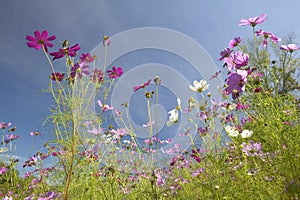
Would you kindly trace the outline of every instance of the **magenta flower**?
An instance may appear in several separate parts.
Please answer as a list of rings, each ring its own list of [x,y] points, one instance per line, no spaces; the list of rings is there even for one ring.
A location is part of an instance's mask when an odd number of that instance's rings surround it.
[[[226,82],[228,86],[227,87],[225,90],[227,95],[230,94],[237,94],[245,90],[245,85],[247,81],[247,77],[248,73],[246,70],[237,70],[237,72],[234,72],[230,73],[227,79],[227,82]]]
[[[81,62],[83,62],[90,63],[94,61],[94,57],[92,56],[88,53],[86,54],[82,54],[80,57]]]
[[[0,128],[4,129],[10,126],[11,126],[11,122],[6,123],[4,122],[0,122]]]
[[[150,84],[151,80],[150,78],[148,81],[138,86],[134,87],[134,92],[138,91],[139,89],[144,88]]]
[[[54,56],[53,60],[61,58],[65,56],[66,55],[71,57],[75,57],[77,53],[78,50],[80,50],[80,48],[79,44],[76,44],[71,47],[61,48],[56,52],[49,53],[51,54],[49,55]]]
[[[120,77],[123,73],[123,69],[120,67],[116,68],[114,65],[112,68],[112,70],[107,70],[107,71],[109,78],[114,79]]]
[[[225,48],[224,50],[220,52],[220,56],[221,56],[219,59],[221,62],[224,58],[229,57],[229,55],[234,51],[229,48]]]
[[[254,27],[259,24],[263,23],[266,19],[267,14],[266,16],[266,14],[261,14],[261,15],[257,17],[249,18],[248,20],[243,18],[244,19],[240,20],[240,24],[238,25],[242,26],[249,25],[253,27]]]
[[[84,63],[76,63],[71,69],[71,78],[74,78],[76,75],[76,73],[81,80],[83,74],[88,75],[90,74],[89,70],[89,66]]]
[[[255,32],[257,36],[264,36],[263,45],[264,48],[267,44],[267,39],[269,38],[276,44],[280,41],[282,40],[276,36],[272,33],[270,32],[266,32],[261,29]]]
[[[199,163],[201,162],[200,154],[199,151],[201,150],[197,149],[192,149],[192,153],[189,155]]]
[[[280,50],[286,50],[290,52],[292,52],[300,49],[300,47],[295,44],[290,44],[286,45],[282,45],[280,46]]]
[[[94,69],[93,72],[92,77],[91,77],[93,82],[97,83],[97,82],[99,83],[103,81],[104,76],[104,72],[100,69]]]
[[[234,48],[234,47],[238,46],[238,44],[242,41],[240,37],[236,37],[232,40],[230,40],[229,45],[230,48]]]
[[[243,67],[248,65],[249,55],[247,54],[245,54],[239,51],[232,53],[227,57],[224,58],[224,62],[227,64],[228,68],[228,70],[237,69],[241,69]]]
[[[53,44],[49,41],[52,41],[56,39],[56,36],[53,35],[53,36],[48,37],[48,33],[45,29],[41,34],[40,31],[36,30],[34,33],[35,36],[26,35],[26,39],[30,41],[28,42],[27,43],[28,47],[31,48],[35,48],[36,50],[40,50],[42,46],[44,48],[46,52],[48,52],[47,47],[53,47]]]
[[[55,81],[59,81],[59,82],[63,80],[65,74],[64,73],[56,72],[54,73],[52,73],[50,77],[51,79],[51,80]]]

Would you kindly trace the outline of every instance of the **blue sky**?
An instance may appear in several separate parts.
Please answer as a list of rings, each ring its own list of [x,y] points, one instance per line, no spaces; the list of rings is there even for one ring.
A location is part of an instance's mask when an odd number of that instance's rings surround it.
[[[202,45],[220,69],[223,63],[218,62],[219,52],[227,47],[229,40],[236,36],[246,37],[250,36],[251,27],[238,27],[240,18],[247,18],[266,13],[269,19],[260,26],[263,30],[272,32],[277,36],[282,37],[291,32],[295,32],[298,41],[300,30],[299,13],[300,1],[296,0],[283,1],[259,0],[246,1],[234,0],[223,1],[213,0],[208,1],[196,0],[183,1],[179,0],[162,0],[158,1],[136,0],[119,1],[115,0],[68,0],[28,0],[24,1],[12,0],[2,0],[0,10],[0,88],[1,100],[0,121],[11,122],[17,126],[16,133],[22,138],[17,141],[18,155],[28,157],[34,144],[35,149],[42,147],[50,132],[45,132],[42,138],[36,141],[27,134],[33,130],[47,131],[41,125],[48,112],[48,108],[51,103],[50,95],[44,93],[40,90],[47,87],[51,70],[42,52],[26,47],[25,35],[32,35],[35,30],[47,30],[52,35],[56,35],[55,47],[50,51],[55,51],[63,40],[67,39],[73,44],[78,42],[81,47],[81,53],[89,52],[99,43],[103,35],[114,35],[130,29],[144,27],[158,27],[171,29],[185,34],[192,38]],[[62,62],[57,62],[58,68],[62,66]]]

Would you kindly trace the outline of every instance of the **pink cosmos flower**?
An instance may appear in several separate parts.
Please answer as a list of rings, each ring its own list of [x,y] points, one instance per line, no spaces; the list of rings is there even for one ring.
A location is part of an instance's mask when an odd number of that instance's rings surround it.
[[[290,52],[292,52],[300,49],[300,47],[295,44],[290,44],[286,45],[282,45],[280,46],[280,50],[286,50]]]
[[[243,18],[244,19],[240,20],[240,24],[238,25],[242,26],[249,25],[253,27],[254,27],[259,24],[263,23],[266,19],[266,16],[268,15],[264,14],[259,15],[261,16],[249,18],[248,20]]]
[[[247,54],[245,54],[239,51],[232,53],[227,57],[224,58],[224,62],[227,64],[228,68],[228,70],[237,69],[241,69],[243,67],[248,65],[249,55]]]
[[[51,79],[51,80],[55,81],[59,81],[59,82],[63,80],[65,74],[64,73],[56,72],[54,73],[52,73],[50,77]]]
[[[81,49],[80,48],[79,44],[76,44],[71,47],[61,48],[56,52],[49,53],[51,54],[49,55],[54,56],[53,60],[61,58],[65,56],[66,55],[71,57],[75,57],[77,55],[77,51]]]
[[[276,36],[272,33],[270,32],[266,32],[261,29],[255,32],[257,36],[264,36],[263,45],[264,48],[267,44],[267,39],[269,38],[276,44],[280,41],[282,40]]]
[[[243,40],[239,37],[236,37],[232,40],[230,40],[229,45],[230,48],[234,48],[234,47],[238,46],[238,44]]]
[[[148,81],[138,86],[134,87],[134,92],[138,91],[139,89],[144,88],[150,84],[151,80],[150,78]]]
[[[98,100],[98,104],[103,112],[104,112],[108,110],[113,110],[113,107],[106,104],[102,104],[102,101],[100,100]]]
[[[128,134],[128,133],[125,129],[119,128],[117,130],[113,129],[110,131],[111,134],[116,136],[117,139],[120,139]]]
[[[37,131],[33,131],[28,134],[31,136],[40,136],[41,134],[41,132]]]
[[[7,134],[6,137],[10,140],[12,141],[19,138],[19,135],[9,134]]]
[[[147,122],[148,123],[141,125],[144,127],[148,127],[152,126],[155,122],[156,121],[149,122],[151,121]]]
[[[87,64],[83,63],[76,63],[71,69],[71,78],[74,78],[76,75],[76,73],[81,80],[83,74],[88,75],[90,74],[89,70],[89,66]]]
[[[98,128],[100,129],[93,128],[92,130],[88,130],[87,132],[92,133],[95,135],[99,135],[103,133],[104,133],[104,128]]]
[[[220,52],[220,56],[221,56],[219,59],[221,62],[224,58],[229,57],[229,55],[234,51],[229,48],[225,48],[224,50]]]
[[[116,68],[114,65],[112,68],[112,70],[107,70],[107,71],[109,78],[114,79],[120,77],[123,73],[123,69],[120,67]]]
[[[47,53],[48,51],[46,46],[51,47],[54,45],[49,41],[52,41],[56,39],[56,36],[53,35],[53,36],[48,37],[48,33],[45,29],[41,34],[40,31],[36,30],[34,33],[34,36],[27,35],[26,38],[26,40],[29,40],[29,42],[27,42],[28,47],[31,48],[35,48],[36,50],[40,50],[42,46],[44,48]]]
[[[4,129],[10,126],[11,126],[11,122],[6,123],[4,122],[0,122],[0,128]]]
[[[226,82],[228,86],[227,87],[225,90],[227,95],[230,94],[236,93],[236,94],[241,92],[245,90],[245,85],[247,81],[247,77],[248,73],[246,70],[237,70],[237,72],[234,72],[230,73],[227,79],[227,82]]]
[[[80,57],[81,62],[83,62],[90,63],[94,61],[94,57],[89,54],[90,53],[85,54],[83,53]]]

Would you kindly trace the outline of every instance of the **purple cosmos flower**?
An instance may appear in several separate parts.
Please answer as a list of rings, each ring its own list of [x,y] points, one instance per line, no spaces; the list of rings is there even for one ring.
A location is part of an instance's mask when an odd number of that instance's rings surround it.
[[[257,36],[264,36],[263,45],[264,48],[267,44],[267,39],[269,38],[276,44],[280,41],[282,40],[276,36],[272,33],[270,32],[266,32],[261,29],[255,32]]]
[[[232,53],[227,57],[224,58],[224,62],[227,64],[228,68],[228,70],[237,69],[241,69],[243,67],[248,65],[249,55],[247,54],[245,54],[239,51]]]
[[[150,84],[151,80],[150,78],[148,81],[138,86],[134,87],[134,92],[138,91],[139,89],[144,88]]]
[[[80,48],[79,44],[76,44],[71,47],[61,48],[56,52],[49,53],[51,54],[49,55],[54,56],[53,60],[61,58],[65,56],[66,55],[71,57],[75,57],[77,53],[78,50],[80,50]]]
[[[6,123],[4,122],[0,122],[0,128],[4,129],[10,126],[11,126],[11,122]]]
[[[247,156],[257,156],[262,154],[262,147],[261,143],[252,141],[251,139],[248,144],[244,142],[242,144],[242,149],[243,153]]]
[[[19,136],[17,135],[11,134],[7,134],[6,136],[10,141],[11,139],[11,141],[19,138]]]
[[[93,72],[92,77],[92,81],[96,83],[97,82],[99,83],[103,81],[104,76],[104,72],[100,69],[94,69]]]
[[[83,53],[80,57],[81,62],[83,62],[90,63],[94,61],[94,57],[89,54],[90,53],[85,54]]]
[[[229,45],[230,48],[234,48],[234,47],[238,46],[238,44],[243,40],[239,37],[236,37],[232,40],[230,40]]]
[[[253,27],[254,27],[259,24],[263,23],[266,19],[266,16],[268,15],[264,14],[259,15],[261,16],[249,18],[248,20],[243,18],[244,19],[240,20],[240,24],[238,25],[242,26],[249,25]]]
[[[248,72],[245,70],[237,70],[237,72],[234,72],[230,73],[226,83],[227,83],[228,86],[227,87],[225,90],[227,95],[230,94],[235,93],[239,93],[245,90],[245,85],[247,81],[246,76],[247,78]]]
[[[76,73],[81,80],[83,74],[88,75],[90,74],[89,70],[89,66],[87,64],[83,63],[76,63],[71,69],[71,78],[74,78],[76,75]]]
[[[220,52],[220,56],[221,56],[219,59],[221,62],[224,58],[229,57],[229,55],[234,51],[229,48],[225,48],[224,50]]]
[[[40,50],[42,46],[44,48],[47,53],[48,51],[46,46],[51,47],[54,45],[49,41],[52,41],[56,39],[56,36],[53,35],[53,36],[48,37],[48,33],[45,29],[41,34],[40,31],[36,30],[34,33],[35,36],[26,35],[26,39],[30,41],[28,42],[27,43],[28,47],[31,48],[35,48],[36,50]]]
[[[63,80],[65,74],[64,73],[56,72],[54,73],[52,73],[50,77],[51,79],[51,80],[55,81],[59,81],[59,82]]]
[[[282,45],[280,46],[280,50],[286,50],[290,52],[292,52],[300,49],[300,47],[295,44],[290,44],[286,45]]]
[[[112,68],[112,70],[107,70],[107,71],[109,78],[114,79],[120,77],[123,73],[123,69],[120,67],[116,68],[114,65]]]
[[[0,167],[0,175],[6,174],[5,173],[9,170],[5,167]]]

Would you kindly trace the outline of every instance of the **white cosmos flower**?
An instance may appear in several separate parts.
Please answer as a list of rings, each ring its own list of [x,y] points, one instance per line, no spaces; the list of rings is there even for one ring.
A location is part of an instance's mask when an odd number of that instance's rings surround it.
[[[208,89],[209,85],[205,80],[200,80],[200,82],[199,82],[195,80],[194,82],[193,80],[193,85],[195,86],[189,85],[189,87],[190,89],[196,92],[200,92],[200,93]]]
[[[253,132],[252,130],[243,130],[241,134],[241,137],[244,138],[248,138],[252,136]]]
[[[236,128],[229,125],[228,124],[225,128],[226,133],[231,137],[237,137],[239,134],[239,132]]]
[[[168,112],[169,115],[170,113],[169,119],[166,123],[167,126],[169,127],[173,125],[178,122],[178,110],[176,109],[174,109]]]

